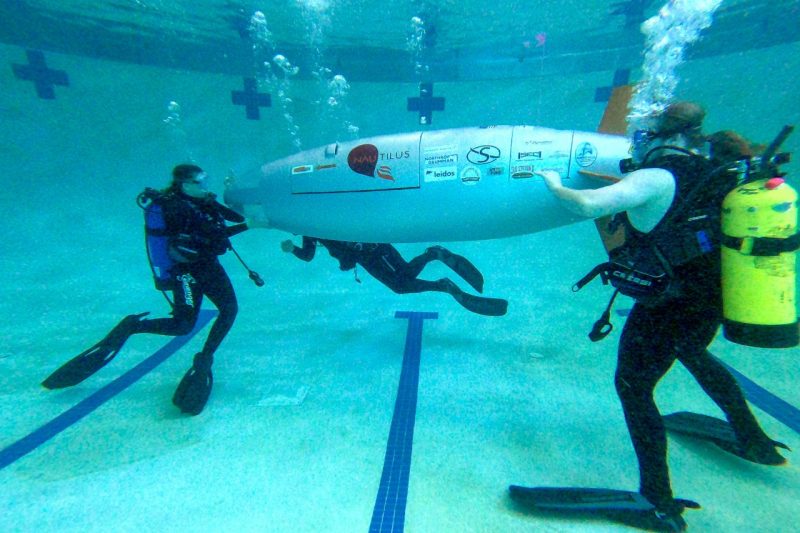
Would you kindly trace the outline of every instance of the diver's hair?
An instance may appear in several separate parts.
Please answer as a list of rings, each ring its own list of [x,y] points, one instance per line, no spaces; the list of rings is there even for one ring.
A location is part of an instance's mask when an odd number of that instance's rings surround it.
[[[180,192],[182,183],[194,179],[195,176],[203,172],[202,168],[194,164],[188,163],[184,163],[175,166],[172,171],[172,180],[168,187],[162,192],[169,193],[175,193]]]
[[[742,159],[754,157],[759,147],[754,145],[748,140],[736,132],[731,130],[722,130],[709,135],[705,139],[709,144],[709,155],[712,162],[717,165],[721,165],[733,162]]]
[[[670,104],[658,117],[656,131],[660,137],[667,139],[679,134],[683,135],[686,139],[690,148],[701,148],[706,139],[702,132],[702,124],[705,117],[705,111],[701,106],[695,103],[686,101],[681,101]]]

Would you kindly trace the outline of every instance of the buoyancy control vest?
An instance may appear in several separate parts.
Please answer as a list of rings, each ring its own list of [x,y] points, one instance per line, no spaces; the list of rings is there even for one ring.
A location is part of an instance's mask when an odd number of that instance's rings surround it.
[[[794,347],[800,343],[796,305],[796,252],[800,247],[797,193],[783,178],[778,166],[789,161],[790,153],[778,153],[778,149],[792,131],[793,126],[785,126],[760,157],[745,158],[713,168],[701,157],[662,156],[641,167],[658,167],[668,169],[676,179],[676,195],[668,212],[651,232],[641,234],[632,227],[624,214],[596,223],[609,253],[609,261],[598,266],[573,287],[577,290],[598,275],[616,288],[606,309],[589,334],[592,341],[603,339],[613,328],[609,322],[611,308],[617,294],[621,292],[645,304],[658,305],[679,297],[695,298],[722,305],[723,333],[728,340],[750,346],[775,348]]]
[[[166,291],[174,289],[176,265],[195,262],[204,255],[220,255],[230,248],[230,242],[225,234],[225,224],[223,216],[215,211],[206,214],[187,200],[180,206],[174,202],[181,202],[174,194],[163,192],[147,187],[137,198],[137,204],[144,210],[146,248],[156,290]],[[168,228],[168,209],[173,212],[172,219],[181,221],[185,227],[179,228]],[[209,234],[211,238],[199,236],[197,230],[200,223],[204,232]]]
[[[650,160],[643,168],[664,168],[674,176],[676,189],[672,203],[662,219],[651,231],[644,233],[633,227],[625,213],[616,214],[611,220],[612,229],[623,232],[624,237],[621,244],[609,250],[609,261],[599,265],[575,285],[578,289],[599,274],[605,283],[609,283],[622,293],[647,304],[659,304],[680,295],[682,291],[677,274],[680,267],[700,260],[705,268],[715,269],[719,256],[707,255],[719,249],[721,236],[720,225],[720,211],[724,195],[737,183],[727,174],[712,175],[710,162],[701,156],[667,155]]]
[[[720,222],[721,204],[727,192],[736,185],[735,177],[728,173],[714,173],[710,162],[704,157],[688,153],[663,155],[648,160],[641,168],[663,168],[671,173],[675,181],[675,193],[670,207],[657,225],[646,234],[633,228],[625,212],[615,215],[610,222],[610,230],[621,235],[620,244],[608,250],[609,260],[598,265],[573,286],[573,290],[578,290],[599,275],[604,284],[611,284],[615,291],[600,321],[596,323],[589,337],[594,341],[602,339],[611,331],[610,310],[617,293],[621,293],[649,306],[662,305],[678,298],[687,297],[695,292],[712,298],[719,294],[719,249],[721,237]]]
[[[176,229],[167,227],[167,210],[171,210],[174,219],[177,198],[174,194],[166,193],[147,187],[137,198],[137,204],[144,210],[146,251],[153,275],[156,289],[164,292],[168,302],[172,303],[166,295],[166,291],[173,290],[177,282],[175,270],[180,263],[192,263],[205,256],[223,255],[228,249],[232,250],[238,260],[247,271],[250,279],[259,287],[266,285],[258,273],[250,269],[230,243],[225,219],[241,223],[245,218],[229,208],[214,201],[211,208],[203,209],[188,201],[183,202],[185,209],[178,211],[177,218],[185,223],[185,227]],[[199,235],[197,230],[201,230],[205,237]]]

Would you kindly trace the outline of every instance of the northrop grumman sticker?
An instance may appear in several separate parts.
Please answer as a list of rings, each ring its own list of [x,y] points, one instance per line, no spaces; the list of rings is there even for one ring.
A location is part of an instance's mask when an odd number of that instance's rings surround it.
[[[292,175],[299,174],[308,173],[313,172],[313,166],[311,165],[302,165],[298,166],[292,167],[291,172]]]
[[[424,162],[425,166],[447,165],[458,164],[458,154],[452,153],[445,153],[443,154],[433,154],[424,156]]]
[[[575,159],[579,166],[584,167],[590,166],[597,160],[597,149],[590,143],[584,142],[579,144],[575,152]]]
[[[424,182],[434,182],[451,180],[455,180],[458,174],[456,166],[450,166],[448,167],[441,167],[425,169],[424,174]]]
[[[481,180],[481,173],[478,167],[470,166],[463,169],[460,176],[462,183],[469,185],[474,185]]]

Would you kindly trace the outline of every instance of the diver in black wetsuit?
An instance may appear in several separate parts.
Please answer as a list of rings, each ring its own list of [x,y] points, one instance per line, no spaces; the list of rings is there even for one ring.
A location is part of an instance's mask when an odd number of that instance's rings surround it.
[[[194,356],[193,365],[185,375],[173,397],[173,403],[184,412],[195,415],[201,412],[209,396],[213,381],[211,370],[213,355],[232,326],[238,311],[237,299],[229,277],[217,258],[231,248],[228,238],[252,227],[266,227],[263,223],[249,221],[245,223],[244,217],[216,201],[215,195],[206,190],[206,173],[197,165],[183,164],[173,168],[173,178],[170,187],[158,194],[169,244],[169,254],[175,262],[170,271],[172,281],[170,288],[174,296],[172,318],[142,319],[147,313],[127,316],[99,343],[62,366],[42,383],[50,389],[72,386],[91,376],[111,360],[131,335],[141,333],[175,336],[188,334],[194,328],[204,296],[209,298],[219,311],[201,351]],[[235,222],[233,226],[227,226],[226,221]]]
[[[507,310],[507,300],[479,297],[465,293],[453,282],[448,278],[431,281],[418,279],[418,275],[429,262],[439,260],[451,268],[481,294],[483,290],[483,276],[467,259],[438,246],[431,247],[408,263],[390,243],[362,243],[313,238],[304,236],[302,247],[297,247],[289,240],[282,242],[282,250],[293,254],[303,261],[311,261],[315,254],[317,243],[327,248],[330,254],[339,261],[340,269],[344,271],[354,269],[358,263],[376,279],[398,294],[416,293],[431,291],[445,292],[452,295],[462,306],[475,313],[492,316],[504,315]]]
[[[722,322],[720,252],[718,244],[713,250],[674,268],[682,292],[669,301],[653,304],[636,302],[625,324],[620,340],[615,383],[639,465],[641,494],[655,506],[654,518],[666,530],[682,531],[687,526],[681,515],[685,503],[673,498],[667,461],[667,443],[664,425],[653,397],[655,387],[677,358],[691,373],[705,391],[724,412],[739,442],[735,453],[756,462],[773,466],[786,461],[775,449],[775,443],[764,432],[751,412],[735,379],[707,350]],[[658,119],[655,131],[644,131],[641,142],[634,141],[634,158],[641,168],[625,176],[620,182],[600,189],[582,191],[564,187],[558,174],[547,171],[537,173],[564,206],[577,213],[594,218],[625,211],[624,223],[633,241],[645,243],[650,234],[671,235],[661,223],[672,219],[671,214],[686,207],[690,191],[697,190],[689,206],[708,213],[719,213],[725,195],[735,186],[735,177],[721,173],[711,182],[713,164],[703,157],[687,152],[702,145],[706,139],[700,133],[704,112],[696,103],[680,102],[669,106]],[[724,139],[711,136],[712,151],[720,152]],[[710,226],[716,234],[710,242],[720,243],[719,223]],[[673,245],[677,250],[684,235],[674,235]],[[695,188],[699,180],[707,180],[700,190]],[[727,157],[726,162],[737,158],[727,153]]]

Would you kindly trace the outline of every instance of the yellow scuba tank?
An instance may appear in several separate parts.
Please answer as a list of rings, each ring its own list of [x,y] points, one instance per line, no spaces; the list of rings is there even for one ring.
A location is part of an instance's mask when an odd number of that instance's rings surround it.
[[[799,343],[796,291],[796,250],[798,214],[798,194],[790,185],[780,177],[753,181],[739,186],[728,194],[723,203],[721,224],[723,236],[721,249],[723,312],[723,333],[726,339],[743,345],[771,348],[793,347]]]

